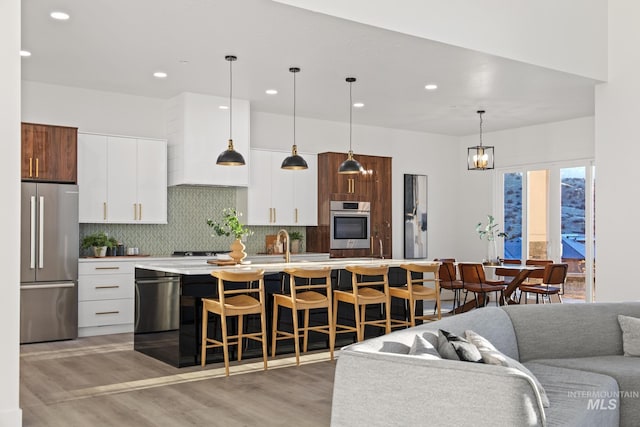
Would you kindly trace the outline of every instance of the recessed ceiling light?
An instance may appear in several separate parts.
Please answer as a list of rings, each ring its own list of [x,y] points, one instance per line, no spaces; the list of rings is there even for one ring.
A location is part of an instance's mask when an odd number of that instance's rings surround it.
[[[364,107],[365,104],[361,102],[357,102],[353,104],[353,107],[357,108],[361,108]]]
[[[163,72],[154,72],[153,75],[154,77],[162,79],[162,78],[166,78],[168,76],[167,73]]]
[[[31,52],[29,51],[24,50],[20,50],[20,56],[23,57],[29,57],[31,56]]]
[[[431,83],[433,84],[429,84],[425,85],[425,89],[428,90],[435,90],[439,87],[437,86],[439,85]]]
[[[56,11],[50,13],[51,18],[58,20],[68,20],[70,17],[70,15],[64,12]]]
[[[278,91],[274,89],[268,89],[264,92],[269,95],[273,95],[278,94]]]
[[[223,110],[227,110],[229,107],[225,105],[221,105],[220,104],[219,109]]]

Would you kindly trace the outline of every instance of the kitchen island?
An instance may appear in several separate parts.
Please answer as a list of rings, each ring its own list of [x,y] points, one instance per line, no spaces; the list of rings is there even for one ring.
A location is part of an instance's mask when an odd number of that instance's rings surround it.
[[[267,328],[271,332],[273,298],[271,294],[287,292],[289,280],[283,272],[286,268],[311,268],[330,267],[332,271],[332,281],[334,289],[351,289],[351,274],[343,269],[348,265],[386,265],[390,267],[389,279],[391,287],[404,284],[406,278],[404,270],[397,268],[402,264],[417,260],[364,258],[327,259],[324,255],[318,258],[314,256],[293,258],[291,263],[280,262],[279,257],[260,257],[252,259],[252,263],[232,266],[219,266],[208,264],[206,260],[174,260],[163,262],[138,262],[135,267],[135,320],[134,349],[177,367],[190,366],[200,364],[200,355],[202,298],[215,297],[217,293],[215,280],[210,273],[215,270],[237,271],[259,269],[265,270],[265,286],[267,306]],[[310,336],[309,349],[328,348],[327,337],[323,336]],[[262,356],[260,348],[249,344],[242,354],[245,358]],[[222,354],[217,348],[207,353],[207,363],[222,362]],[[345,345],[354,341],[353,334],[339,334],[335,346]],[[404,303],[392,304],[392,316],[405,317]],[[293,353],[293,342],[284,341],[278,347],[278,353]],[[339,316],[345,320],[353,319],[353,310],[340,306]],[[210,316],[210,330],[219,333],[219,328],[217,316]],[[282,323],[291,323],[290,313],[286,311],[281,313]],[[371,336],[381,333],[379,328],[372,328],[365,333]],[[247,328],[254,328],[259,320],[247,321]],[[377,308],[372,306],[371,316],[375,316]],[[326,321],[326,315],[317,313],[325,318],[317,321]]]

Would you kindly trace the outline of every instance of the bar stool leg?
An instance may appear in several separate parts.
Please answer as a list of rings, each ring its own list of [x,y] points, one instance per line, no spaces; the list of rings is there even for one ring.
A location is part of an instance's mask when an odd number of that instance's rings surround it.
[[[294,341],[294,345],[296,356],[296,364],[299,365],[300,345],[299,341],[298,310],[296,309],[292,309],[292,319],[293,327]]]
[[[222,315],[221,318],[222,337],[223,343],[223,352],[225,367],[225,373],[227,377],[229,374],[229,361],[228,342],[227,323],[226,316]]]
[[[201,350],[201,366],[204,367],[206,363],[206,348],[207,340],[206,342],[207,337],[208,319],[208,312],[207,312],[204,304],[203,303],[202,323],[202,327]]]
[[[237,359],[239,362],[242,358],[242,349],[243,343],[242,339],[243,331],[243,325],[244,315],[238,315],[237,328],[238,328],[237,335],[238,335],[237,342]]]
[[[278,323],[278,316],[279,304],[276,302],[274,302],[272,320],[273,318],[272,327],[272,349],[271,356],[275,358],[276,348],[277,337]]]
[[[303,351],[306,353],[308,349],[308,334],[310,310],[305,308],[304,313],[304,323],[303,344]]]

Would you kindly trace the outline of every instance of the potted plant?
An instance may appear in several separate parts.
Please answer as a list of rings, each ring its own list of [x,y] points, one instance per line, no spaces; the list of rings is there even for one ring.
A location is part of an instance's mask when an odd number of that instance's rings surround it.
[[[476,231],[478,234],[480,239],[487,239],[487,256],[484,262],[487,265],[500,265],[496,242],[496,237],[508,238],[508,235],[504,232],[498,232],[497,228],[499,224],[495,223],[495,218],[491,215],[487,215],[488,222],[484,226],[480,221],[476,226]]]
[[[211,219],[207,219],[207,225],[213,228],[216,236],[234,236],[235,240],[231,245],[231,253],[229,254],[237,263],[241,263],[247,255],[244,251],[245,247],[241,240],[244,236],[248,236],[254,233],[246,226],[242,224],[239,219],[243,215],[232,208],[225,208],[223,211],[223,219],[219,222]]]
[[[292,231],[288,233],[291,241],[291,252],[294,253],[299,253],[301,249],[301,243],[303,239],[303,234],[299,231]]]
[[[107,248],[111,248],[113,245],[112,240],[107,236],[105,232],[98,232],[85,236],[82,241],[82,248],[88,248],[92,247],[94,252],[94,257],[102,257],[106,256]]]

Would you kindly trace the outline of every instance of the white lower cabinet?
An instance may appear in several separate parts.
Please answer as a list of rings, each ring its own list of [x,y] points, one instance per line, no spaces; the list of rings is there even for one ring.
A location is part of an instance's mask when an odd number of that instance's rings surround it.
[[[78,315],[79,337],[117,333],[134,332],[134,264],[134,260],[120,261],[110,261],[79,262]]]

